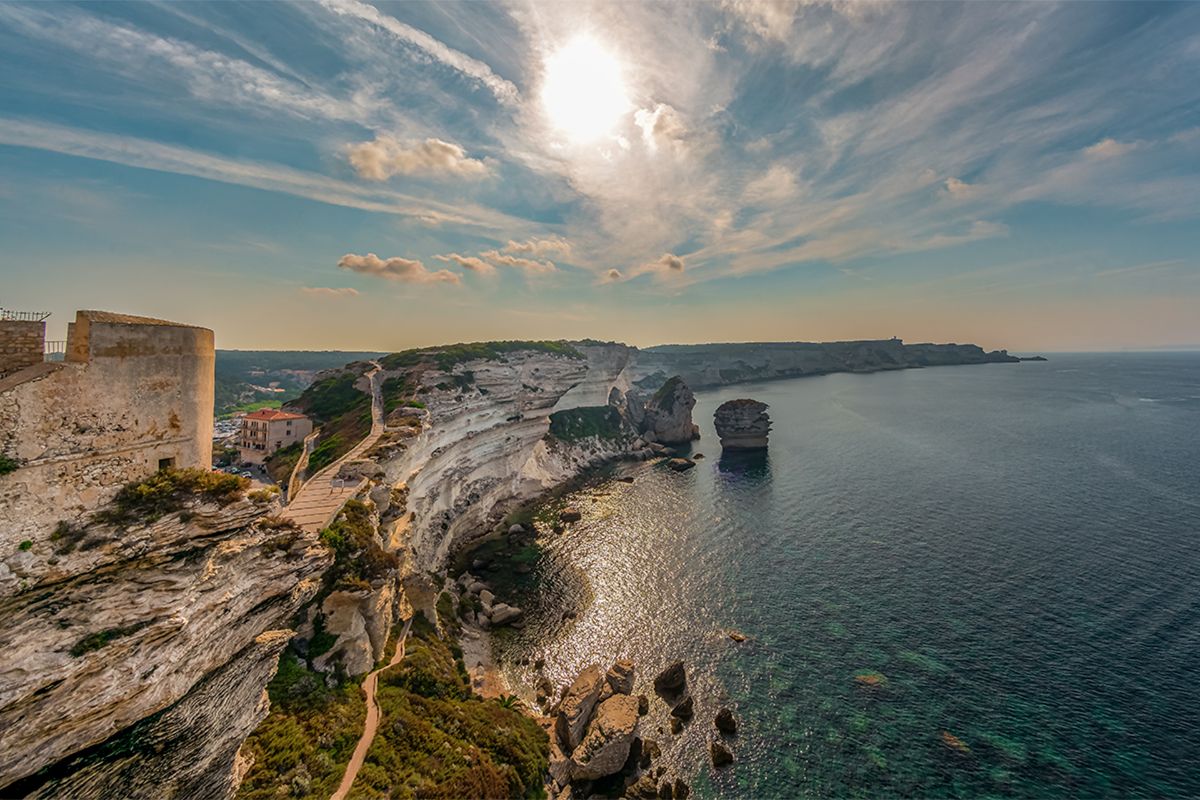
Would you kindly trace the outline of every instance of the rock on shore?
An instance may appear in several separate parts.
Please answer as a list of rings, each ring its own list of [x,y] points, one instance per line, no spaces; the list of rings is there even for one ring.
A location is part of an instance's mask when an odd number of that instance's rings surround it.
[[[771,426],[770,418],[766,412],[768,405],[751,399],[739,399],[728,401],[719,406],[714,414],[714,424],[724,450],[742,450],[765,449],[768,445],[768,436]]]

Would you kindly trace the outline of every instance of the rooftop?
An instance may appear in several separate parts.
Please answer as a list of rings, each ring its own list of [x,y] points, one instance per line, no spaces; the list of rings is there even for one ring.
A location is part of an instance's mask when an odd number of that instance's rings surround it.
[[[280,420],[291,420],[308,419],[305,415],[273,409],[261,409],[244,415],[244,419],[255,420],[275,421]]]

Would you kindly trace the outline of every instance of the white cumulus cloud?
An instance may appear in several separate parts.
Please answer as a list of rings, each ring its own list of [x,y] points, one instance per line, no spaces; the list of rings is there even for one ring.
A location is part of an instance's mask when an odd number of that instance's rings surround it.
[[[488,167],[483,161],[468,157],[462,146],[435,138],[429,138],[422,142],[404,143],[390,136],[377,136],[374,140],[350,145],[346,148],[348,159],[361,178],[381,182],[397,175],[440,175],[473,178],[483,177],[488,174]]]
[[[365,255],[345,254],[338,262],[338,267],[357,273],[399,282],[412,283],[449,283],[457,285],[461,283],[461,278],[456,274],[447,270],[429,271],[420,261],[398,257],[383,259],[371,252]]]

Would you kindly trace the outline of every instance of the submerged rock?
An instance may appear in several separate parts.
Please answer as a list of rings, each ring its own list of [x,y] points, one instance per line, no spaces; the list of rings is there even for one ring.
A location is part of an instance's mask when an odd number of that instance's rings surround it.
[[[671,716],[684,720],[690,720],[694,715],[694,698],[689,695],[682,700],[671,709]]]
[[[718,768],[732,763],[734,759],[732,752],[719,740],[714,739],[709,742],[710,757],[713,766]]]
[[[672,458],[668,463],[669,468],[675,471],[680,472],[688,470],[696,466],[694,461],[684,458]]]
[[[560,513],[559,518],[562,522],[567,523],[580,521],[582,518],[582,514],[578,510],[571,507],[563,509]]]
[[[941,731],[941,740],[946,747],[955,752],[962,755],[968,755],[972,752],[969,747],[963,740],[947,731]]]
[[[765,449],[768,445],[768,437],[771,426],[770,418],[766,412],[768,405],[751,399],[738,399],[725,402],[714,412],[714,424],[724,450],[742,450]]]
[[[654,680],[654,688],[660,692],[677,692],[685,688],[687,683],[685,667],[683,661],[677,661],[664,668]]]

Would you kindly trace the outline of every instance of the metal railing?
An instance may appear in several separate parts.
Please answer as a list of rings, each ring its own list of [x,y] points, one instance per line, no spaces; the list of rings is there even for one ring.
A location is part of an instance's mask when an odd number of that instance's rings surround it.
[[[48,340],[44,342],[44,352],[45,360],[51,361],[58,360],[65,355],[67,340]]]
[[[8,309],[0,308],[0,320],[9,321],[23,321],[40,322],[46,320],[51,314],[51,312],[30,311],[17,311]]]

